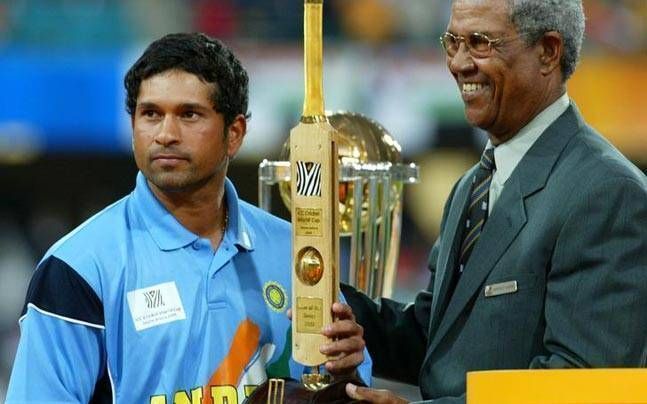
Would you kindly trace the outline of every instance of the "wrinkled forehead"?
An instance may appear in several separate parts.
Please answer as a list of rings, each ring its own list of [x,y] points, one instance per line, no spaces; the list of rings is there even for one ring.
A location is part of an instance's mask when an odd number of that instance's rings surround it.
[[[509,4],[510,0],[454,0],[452,3],[451,15],[448,25],[448,31],[460,35],[465,35],[474,32],[479,32],[489,34],[502,34],[514,30],[510,17]]]

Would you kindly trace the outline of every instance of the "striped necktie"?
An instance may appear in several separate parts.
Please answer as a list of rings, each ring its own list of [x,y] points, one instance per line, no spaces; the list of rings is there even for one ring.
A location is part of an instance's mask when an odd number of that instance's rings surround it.
[[[472,181],[472,188],[463,235],[463,240],[461,244],[458,271],[461,274],[479,237],[488,215],[488,211],[489,189],[495,167],[494,152],[494,148],[488,148],[484,152],[481,158],[479,166]]]

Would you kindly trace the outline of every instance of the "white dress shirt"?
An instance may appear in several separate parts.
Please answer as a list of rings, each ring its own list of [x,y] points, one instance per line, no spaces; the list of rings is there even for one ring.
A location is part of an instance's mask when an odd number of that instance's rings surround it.
[[[518,164],[526,153],[541,135],[560,115],[566,111],[570,103],[568,95],[565,93],[553,103],[547,107],[525,126],[514,136],[510,140],[495,147],[494,152],[495,162],[496,168],[494,172],[489,192],[489,209],[488,213],[491,214],[492,209],[501,193],[506,182],[511,175]],[[486,145],[486,149],[494,147],[489,139]]]

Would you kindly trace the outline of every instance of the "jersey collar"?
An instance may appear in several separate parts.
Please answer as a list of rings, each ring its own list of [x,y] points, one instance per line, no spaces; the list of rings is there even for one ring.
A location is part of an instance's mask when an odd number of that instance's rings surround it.
[[[233,237],[233,243],[245,250],[253,250],[253,235],[249,226],[241,210],[241,204],[234,186],[232,182],[227,178],[225,178],[225,194],[228,212],[228,223],[225,238]]]
[[[198,240],[199,236],[193,233],[180,224],[177,220],[161,203],[155,196],[150,189],[146,179],[140,171],[137,175],[135,190],[132,194],[136,209],[149,233],[160,249],[168,251],[185,247]],[[225,190],[226,200],[229,216],[229,220],[225,237],[232,238],[233,243],[247,250],[253,250],[252,238],[248,225],[240,211],[236,190],[232,182],[226,177],[225,182]]]

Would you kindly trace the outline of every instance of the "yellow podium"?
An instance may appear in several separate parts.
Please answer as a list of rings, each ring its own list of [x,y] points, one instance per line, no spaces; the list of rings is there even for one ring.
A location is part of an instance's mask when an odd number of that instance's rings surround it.
[[[647,369],[557,369],[553,370],[508,370],[467,372],[467,404],[603,404],[628,404],[647,403]]]

